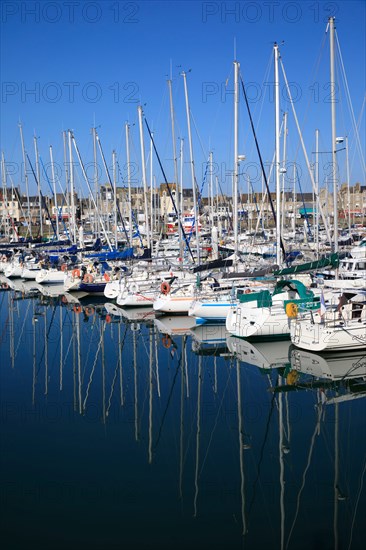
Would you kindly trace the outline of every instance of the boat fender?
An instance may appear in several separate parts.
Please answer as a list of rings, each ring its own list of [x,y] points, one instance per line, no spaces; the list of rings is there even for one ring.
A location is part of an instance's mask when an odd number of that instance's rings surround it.
[[[286,381],[288,385],[294,385],[298,379],[299,375],[298,371],[294,370],[291,370],[288,374],[286,378]]]
[[[298,306],[294,303],[291,302],[286,305],[286,315],[290,318],[294,318],[297,316],[298,312]]]
[[[162,343],[164,348],[169,349],[172,343],[171,338],[170,339],[169,335],[165,335],[162,339]]]
[[[170,291],[170,286],[168,282],[164,281],[161,285],[161,290],[162,294],[167,295]]]
[[[107,282],[109,282],[111,280],[110,275],[106,272],[105,271],[103,278],[104,276],[104,280]]]

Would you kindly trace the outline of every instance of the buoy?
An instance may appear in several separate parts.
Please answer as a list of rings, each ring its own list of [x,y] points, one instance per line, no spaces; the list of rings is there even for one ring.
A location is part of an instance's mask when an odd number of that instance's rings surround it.
[[[285,312],[286,310],[286,314],[289,318],[293,318],[296,317],[298,312],[298,308],[297,304],[291,302],[287,304],[286,307]]]
[[[298,379],[299,375],[298,371],[294,370],[291,370],[288,374],[286,380],[287,384],[289,385],[293,385]]]
[[[65,263],[61,265],[61,271],[65,272],[66,270],[67,272],[67,267],[68,267],[66,263]]]
[[[93,315],[95,311],[93,307],[86,307],[85,309],[85,313],[88,317]]]
[[[87,273],[84,275],[83,282],[88,283],[92,283],[94,280],[93,275],[89,273]]]
[[[111,323],[112,320],[111,315],[107,314],[105,318],[105,320],[108,324]]]
[[[105,271],[103,278],[104,276],[104,280],[107,282],[111,281],[110,280],[110,275],[106,272]]]
[[[73,310],[76,314],[80,314],[82,311],[82,310],[81,306],[75,305],[73,309]]]
[[[251,293],[251,290],[248,288],[247,288],[244,293],[247,294]]]
[[[61,299],[62,303],[67,304],[65,303],[69,303],[68,302],[67,298],[64,294]]]
[[[169,349],[172,343],[171,338],[167,335],[165,335],[162,339],[162,343],[164,348]]]
[[[80,278],[81,274],[79,269],[74,269],[72,272],[72,277],[75,278]]]
[[[170,286],[168,282],[164,281],[161,285],[161,290],[162,294],[167,295],[170,291]]]

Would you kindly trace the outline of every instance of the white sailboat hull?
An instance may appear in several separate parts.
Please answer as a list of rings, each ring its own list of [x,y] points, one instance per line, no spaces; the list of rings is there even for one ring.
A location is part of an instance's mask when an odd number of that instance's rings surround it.
[[[261,308],[253,307],[242,307],[239,305],[230,309],[226,319],[226,327],[229,333],[242,338],[278,338],[285,337],[290,335],[290,321],[282,306],[276,307],[265,307]]]
[[[302,349],[316,352],[321,351],[351,350],[362,349],[366,349],[366,320],[354,321],[349,323],[341,322],[336,322],[332,325],[328,324],[314,323],[306,319],[299,319],[291,325],[291,340],[294,345]]]
[[[63,286],[65,279],[66,275],[65,272],[58,270],[48,270],[42,269],[36,276],[36,282],[40,284],[62,284]]]
[[[221,301],[220,300],[214,301],[202,301],[196,300],[191,303],[190,307],[188,312],[189,316],[193,316],[204,321],[204,320],[215,321],[225,321],[230,310],[234,305],[227,295],[226,299]]]

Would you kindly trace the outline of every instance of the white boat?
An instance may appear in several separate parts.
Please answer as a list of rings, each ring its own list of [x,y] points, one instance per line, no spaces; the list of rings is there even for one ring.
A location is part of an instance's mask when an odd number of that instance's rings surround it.
[[[350,252],[352,257],[356,259],[361,259],[366,260],[366,237],[364,237],[359,243],[359,244],[351,248]]]
[[[42,284],[59,284],[63,285],[66,277],[66,272],[55,268],[46,269],[42,268],[37,274],[35,279],[37,283]]]
[[[315,299],[313,292],[309,290],[299,281],[292,280],[290,281],[279,281],[276,286],[272,294],[267,290],[253,293],[240,295],[240,302],[235,306],[230,309],[226,319],[226,327],[229,333],[239,337],[246,338],[276,339],[289,337],[291,320],[286,311],[286,307],[288,303],[307,303],[312,304]]]
[[[29,261],[31,262],[25,262],[21,273],[21,278],[29,280],[35,280],[37,275],[41,270],[42,266],[41,265],[38,261],[33,261],[35,262]]]
[[[288,340],[284,341],[262,342],[258,342],[254,345],[246,340],[232,336],[228,336],[227,341],[228,349],[241,361],[257,367],[261,369],[274,369],[283,367],[289,363],[289,349],[292,343]]]
[[[336,381],[345,379],[366,377],[366,360],[364,352],[356,351],[351,352],[347,351],[338,351],[335,353],[320,355],[304,350],[294,348],[291,352],[290,357],[292,369],[302,373],[311,375],[315,377]]]
[[[357,293],[354,291],[345,291],[341,296],[338,306],[326,308],[323,315],[313,315],[306,313],[299,313],[296,319],[291,323],[291,340],[294,345],[302,349],[318,352],[326,351],[366,349],[366,293]]]
[[[23,263],[21,257],[14,257],[12,261],[8,262],[4,267],[4,271],[3,269],[4,275],[8,278],[20,278],[22,275]]]
[[[105,297],[109,299],[113,299],[117,298],[117,297],[122,290],[125,284],[125,279],[122,277],[117,280],[108,281],[105,287],[104,292]]]
[[[358,258],[347,258],[340,260],[338,272],[338,277],[334,279],[324,279],[324,285],[329,288],[340,289],[354,288],[355,289],[366,289],[366,258],[356,257]],[[332,275],[334,275],[333,271]]]
[[[197,290],[194,284],[187,284],[171,289],[167,283],[166,290],[163,289],[153,303],[154,310],[158,312],[167,313],[187,314],[191,304],[195,298]],[[193,319],[194,324],[197,322]]]
[[[217,293],[209,298],[198,298],[192,301],[188,311],[188,315],[196,318],[198,322],[204,322],[208,321],[213,322],[225,322],[228,313],[231,307],[235,307],[238,304],[235,295],[224,293],[226,294],[221,294]]]
[[[195,319],[192,318],[185,315],[179,315],[171,316],[165,315],[154,319],[154,323],[158,330],[163,334],[171,336],[178,335],[189,335],[191,331],[195,325]]]
[[[144,283],[144,284],[133,281],[129,283],[126,283],[124,287],[117,296],[116,301],[117,304],[123,307],[152,307],[156,296],[158,293],[157,286],[156,288],[154,282],[148,284]]]
[[[139,308],[141,307],[124,309],[112,303],[106,302],[104,306],[107,312],[110,316],[121,317],[133,322],[137,321],[140,322],[145,322],[152,321],[155,316],[152,306],[145,308]]]

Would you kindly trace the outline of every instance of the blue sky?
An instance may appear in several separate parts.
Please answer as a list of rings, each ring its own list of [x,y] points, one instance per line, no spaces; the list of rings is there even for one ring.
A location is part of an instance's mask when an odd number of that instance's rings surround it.
[[[233,158],[233,61],[235,52],[248,93],[263,158],[269,164],[274,152],[273,59],[273,42],[281,43],[280,50],[288,79],[297,98],[295,104],[309,157],[315,149],[315,128],[320,130],[320,151],[331,150],[329,87],[329,40],[325,33],[328,17],[335,14],[337,32],[362,149],[365,150],[365,118],[364,105],[365,83],[365,3],[360,1],[330,2],[198,2],[130,1],[122,2],[105,0],[100,2],[6,1],[1,2],[1,144],[14,184],[25,190],[19,169],[22,158],[18,122],[22,121],[26,149],[33,163],[34,157],[33,135],[37,135],[40,154],[44,164],[49,164],[49,144],[53,147],[55,160],[61,167],[63,162],[62,130],[73,129],[85,165],[94,162],[91,129],[95,123],[109,165],[115,148],[121,169],[120,186],[126,175],[125,122],[131,123],[131,160],[135,165],[134,176],[137,184],[141,179],[137,106],[141,103],[150,126],[154,132],[157,147],[169,181],[174,178],[167,76],[172,74],[178,150],[180,137],[184,139],[184,187],[190,187],[189,154],[182,71],[186,71],[192,117],[193,143],[197,181],[201,188],[209,150],[213,151],[216,173],[223,192],[230,193]],[[337,136],[348,136],[351,182],[365,180],[349,109],[339,62],[337,60]],[[241,97],[239,151],[246,156],[239,188],[246,193],[248,175],[256,191],[261,189],[258,163],[244,103]],[[311,189],[292,114],[288,115],[287,160],[289,166],[296,162],[303,191]],[[320,184],[325,185],[329,168],[330,154],[321,154]],[[338,153],[340,181],[345,181],[345,151]],[[281,88],[281,111],[289,111],[290,106],[282,79]],[[76,168],[76,185],[80,192],[86,193],[80,170]],[[153,171],[158,185],[164,180],[154,157]],[[42,190],[48,194],[48,185],[42,176]],[[286,187],[292,188],[292,176],[288,175]],[[30,191],[35,193],[35,185],[31,177]],[[149,144],[146,134],[145,146],[148,154]],[[101,167],[101,181],[107,180]]]

